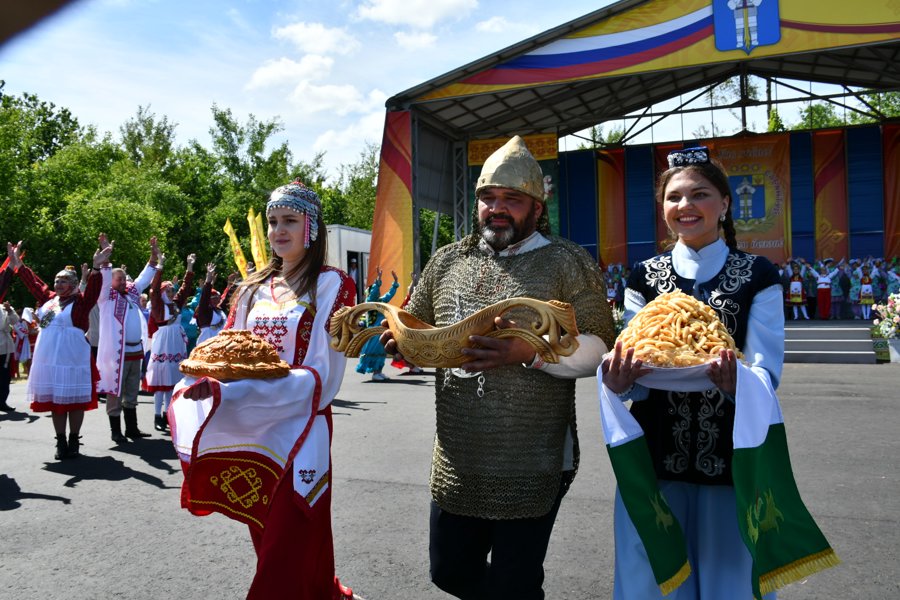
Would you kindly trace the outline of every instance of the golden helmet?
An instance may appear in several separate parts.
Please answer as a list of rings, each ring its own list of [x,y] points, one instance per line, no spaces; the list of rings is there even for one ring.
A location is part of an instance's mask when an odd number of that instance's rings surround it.
[[[476,186],[476,196],[484,189],[492,187],[500,187],[513,189],[529,195],[539,201],[544,202],[543,174],[539,164],[527,148],[522,138],[518,134],[488,157],[484,164]]]

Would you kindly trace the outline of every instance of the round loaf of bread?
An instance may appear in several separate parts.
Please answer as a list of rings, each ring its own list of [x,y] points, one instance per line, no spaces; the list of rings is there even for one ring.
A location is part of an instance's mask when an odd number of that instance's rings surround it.
[[[274,348],[264,339],[246,330],[226,330],[196,346],[191,352],[189,358],[183,361],[180,366],[181,373],[195,377],[207,376],[220,380],[277,378],[287,376],[291,367],[280,358]]]

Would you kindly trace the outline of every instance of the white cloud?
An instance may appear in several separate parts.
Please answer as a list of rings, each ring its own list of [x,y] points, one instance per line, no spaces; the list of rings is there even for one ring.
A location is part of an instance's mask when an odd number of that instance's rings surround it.
[[[437,23],[446,19],[459,19],[467,15],[478,6],[478,0],[367,0],[357,9],[357,17],[393,25],[404,25],[424,29],[429,29]]]
[[[425,32],[401,32],[394,33],[394,38],[399,46],[407,50],[414,50],[433,47],[437,39],[435,35]]]
[[[330,129],[317,136],[313,144],[313,152],[326,152],[326,162],[331,166],[351,163],[359,159],[359,153],[364,147],[365,141],[380,145],[382,141],[385,112],[383,107],[379,109],[375,108],[342,130]],[[376,94],[381,92],[372,92]]]
[[[348,54],[358,49],[360,45],[358,40],[342,28],[329,28],[319,23],[298,22],[287,26],[277,28],[273,31],[273,35],[276,39],[289,41],[302,51],[306,53],[319,54]]]
[[[326,111],[342,117],[352,113],[363,113],[374,109],[377,104],[383,104],[387,97],[381,92],[376,89],[365,96],[353,85],[315,85],[303,80],[294,90],[290,96],[290,101],[300,114],[307,116]]]
[[[512,22],[502,16],[494,16],[476,23],[475,30],[481,33],[493,33],[518,36],[525,35],[533,35],[540,32],[542,28],[534,23]]]
[[[509,28],[509,23],[505,17],[499,16],[494,16],[489,19],[480,22],[476,24],[475,29],[480,32],[496,33],[502,32]]]
[[[312,54],[307,54],[298,61],[283,57],[279,59],[266,61],[263,65],[255,70],[245,88],[249,90],[261,88],[284,86],[294,86],[299,82],[322,79],[330,73],[335,59],[324,56]]]

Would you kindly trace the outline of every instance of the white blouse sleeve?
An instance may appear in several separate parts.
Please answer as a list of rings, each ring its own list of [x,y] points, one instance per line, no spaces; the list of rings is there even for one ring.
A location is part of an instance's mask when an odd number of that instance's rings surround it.
[[[775,284],[755,294],[750,310],[745,343],[742,351],[753,369],[761,368],[768,372],[772,382],[772,387],[777,389],[783,369],[784,353],[784,325],[783,292],[781,284]]]

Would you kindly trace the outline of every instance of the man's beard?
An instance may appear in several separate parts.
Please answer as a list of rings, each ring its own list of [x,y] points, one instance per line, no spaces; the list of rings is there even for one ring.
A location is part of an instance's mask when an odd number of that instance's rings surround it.
[[[479,228],[481,236],[491,247],[495,251],[499,252],[523,240],[532,234],[536,228],[536,203],[534,203],[526,216],[522,221],[518,222],[507,215],[510,221],[509,225],[500,227],[495,229],[490,226],[495,216],[489,216],[483,223],[479,223]]]

